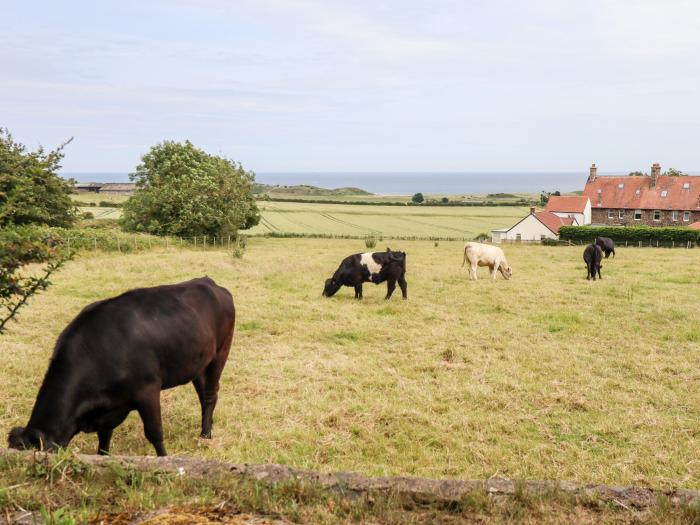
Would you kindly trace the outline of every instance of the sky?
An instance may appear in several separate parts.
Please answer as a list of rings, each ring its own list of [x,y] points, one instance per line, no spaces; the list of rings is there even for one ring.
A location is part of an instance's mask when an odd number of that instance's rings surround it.
[[[481,0],[385,1],[290,0],[46,1],[22,2],[0,0],[0,124],[31,149],[41,145],[51,148],[72,137],[63,165],[66,172],[130,172],[149,148],[162,140],[189,140],[210,153],[225,155],[258,172],[351,171],[441,172],[468,171],[584,171],[595,161],[602,173],[649,169],[652,162],[700,173],[700,2],[693,0]]]

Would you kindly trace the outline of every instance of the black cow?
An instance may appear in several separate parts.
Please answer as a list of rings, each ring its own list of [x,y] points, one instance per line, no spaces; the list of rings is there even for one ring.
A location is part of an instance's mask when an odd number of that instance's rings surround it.
[[[609,258],[610,254],[612,253],[614,259],[615,255],[615,246],[613,240],[609,238],[605,237],[596,237],[594,244],[598,245],[602,249],[605,254],[605,259]]]
[[[231,294],[207,277],[172,285],[135,289],[113,298],[91,304],[84,308],[59,336],[27,426],[12,429],[8,441],[10,448],[36,448],[48,450],[65,447],[78,432],[98,432],[98,454],[108,454],[113,429],[123,422],[131,410],[137,410],[143,422],[145,435],[159,456],[166,456],[161,420],[160,391],[190,382],[194,384],[201,404],[202,418],[201,437],[211,438],[212,416],[218,397],[219,380],[231,346],[235,321],[235,310]]]
[[[596,244],[589,244],[584,251],[583,258],[587,267],[587,280],[591,279],[596,280],[596,271],[598,276],[598,277],[602,279],[601,273],[600,272],[603,255],[601,248]]]
[[[367,281],[376,284],[387,281],[387,294],[385,299],[389,299],[396,288],[397,280],[401,289],[403,298],[407,300],[407,283],[405,279],[406,265],[406,252],[390,251],[388,248],[386,252],[360,253],[349,256],[343,260],[333,276],[325,281],[323,296],[332,297],[343,285],[354,287],[355,291],[355,298],[362,299],[362,284]]]

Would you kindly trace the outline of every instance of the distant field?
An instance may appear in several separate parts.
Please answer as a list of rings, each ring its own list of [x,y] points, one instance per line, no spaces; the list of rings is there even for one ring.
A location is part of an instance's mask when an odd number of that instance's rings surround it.
[[[129,196],[123,195],[118,195],[89,193],[77,193],[71,194],[71,198],[78,203],[92,203],[99,204],[101,201],[113,203],[125,203],[129,198]]]
[[[472,238],[481,233],[489,233],[491,229],[509,226],[528,213],[529,208],[512,206],[492,207],[426,207],[324,204],[316,203],[292,203],[263,201],[258,203],[262,213],[262,219],[259,225],[246,232],[252,235],[271,233],[317,234],[357,236],[361,237],[372,235],[391,237],[407,237]]]
[[[351,202],[396,202],[405,203],[411,201],[411,195],[310,195],[288,194],[281,192],[274,192],[271,196],[278,199],[293,199],[316,200],[338,201]],[[486,200],[498,202],[512,202],[520,199],[539,200],[539,194],[522,193],[514,194],[502,194],[509,196],[504,197],[500,195],[470,194],[466,193],[457,195],[443,194],[423,194],[426,200],[431,199],[440,200],[445,197],[452,201],[482,202]]]

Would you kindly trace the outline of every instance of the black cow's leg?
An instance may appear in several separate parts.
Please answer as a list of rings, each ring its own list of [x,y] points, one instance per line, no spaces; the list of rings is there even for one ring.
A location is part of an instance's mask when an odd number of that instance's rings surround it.
[[[113,428],[103,428],[98,431],[98,446],[97,455],[108,455],[109,453],[110,444],[113,431]]]
[[[143,422],[145,435],[149,442],[153,445],[158,456],[166,456],[167,454],[164,446],[160,402],[160,386],[156,389],[150,389],[142,395],[141,399],[137,401],[136,406],[139,414]]]
[[[233,336],[233,331],[217,350],[215,359],[207,366],[201,379],[202,394],[200,396],[200,400],[202,407],[202,428],[200,437],[208,439],[212,438],[213,413],[218,400],[218,394],[220,378],[228,356]],[[195,381],[195,386],[197,389],[197,384]]]
[[[358,299],[362,299],[362,284],[361,284],[354,286],[355,292],[355,298]]]
[[[385,298],[385,299],[389,300],[392,295],[396,287],[396,280],[390,279],[388,280],[387,281],[387,294]]]
[[[404,275],[400,275],[398,282],[402,292],[403,299],[407,299],[407,282]]]

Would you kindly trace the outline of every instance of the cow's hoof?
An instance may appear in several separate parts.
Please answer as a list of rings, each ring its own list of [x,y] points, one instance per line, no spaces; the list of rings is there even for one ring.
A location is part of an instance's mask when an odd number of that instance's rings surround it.
[[[207,433],[202,432],[200,435],[200,438],[205,439],[212,439],[212,435],[211,432]]]

